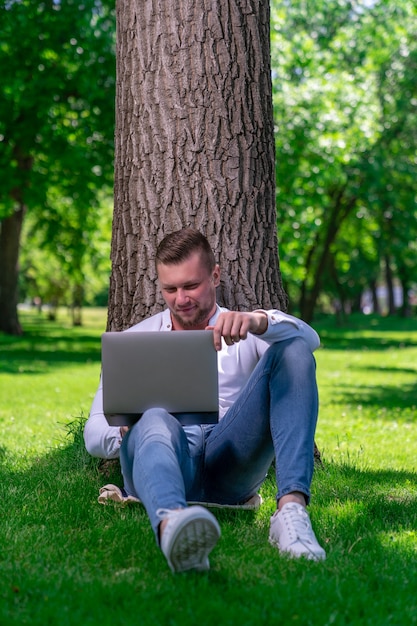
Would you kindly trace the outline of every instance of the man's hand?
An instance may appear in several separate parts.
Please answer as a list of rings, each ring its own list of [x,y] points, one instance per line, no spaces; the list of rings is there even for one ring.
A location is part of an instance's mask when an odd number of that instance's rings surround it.
[[[122,439],[124,439],[123,438],[127,432],[128,432],[129,428],[128,426],[124,426],[120,427],[120,435]]]
[[[220,314],[214,326],[207,326],[205,330],[213,330],[214,340],[214,346],[217,351],[221,350],[221,338],[223,337],[227,345],[232,345],[247,337],[248,332],[259,335],[263,334],[267,330],[268,324],[268,319],[266,313],[260,311],[252,312],[237,312],[229,311]]]

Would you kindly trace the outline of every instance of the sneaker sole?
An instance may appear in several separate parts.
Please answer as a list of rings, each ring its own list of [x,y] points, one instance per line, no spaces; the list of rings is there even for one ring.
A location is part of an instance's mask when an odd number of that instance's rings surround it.
[[[208,555],[215,546],[220,536],[220,528],[214,518],[213,520],[202,517],[191,519],[179,528],[177,534],[173,537],[168,561],[169,565],[173,572],[182,572],[192,570],[201,571],[205,571],[209,569]]]

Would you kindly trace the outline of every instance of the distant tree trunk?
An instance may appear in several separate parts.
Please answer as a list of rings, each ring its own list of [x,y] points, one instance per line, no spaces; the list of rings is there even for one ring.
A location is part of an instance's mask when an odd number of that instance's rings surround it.
[[[0,277],[0,331],[14,335],[18,335],[22,334],[22,329],[19,322],[17,306],[18,302],[18,259],[19,255],[21,231],[26,208],[23,204],[20,204],[14,212],[9,216],[1,220],[0,225],[0,266],[1,270]]]
[[[274,146],[269,35],[269,3],[231,0],[177,0],[161,3],[151,0],[117,0],[117,79],[115,153],[115,201],[112,242],[112,271],[110,284],[108,328],[120,330],[161,309],[162,301],[157,289],[154,259],[157,244],[167,232],[191,225],[198,228],[208,237],[223,269],[219,300],[231,308],[250,309],[260,306],[286,309],[287,300],[280,278],[276,231]]]
[[[371,291],[372,297],[373,309],[373,313],[377,314],[381,313],[380,309],[380,305],[377,293],[377,281],[376,279],[372,279],[369,284],[369,287]]]
[[[406,265],[405,263],[401,263],[401,260],[397,259],[397,272],[401,287],[403,296],[403,300],[400,309],[400,317],[410,317],[412,313],[410,301],[409,297],[409,293],[412,283],[412,273]]]
[[[73,289],[72,294],[72,302],[71,306],[72,320],[73,326],[82,326],[82,309],[84,297],[84,284],[76,284]]]
[[[331,253],[331,246],[335,240],[340,230],[342,224],[356,204],[356,197],[349,197],[346,193],[345,185],[333,190],[332,204],[327,216],[327,228],[322,234],[318,232],[315,240],[307,254],[306,267],[306,277],[303,282],[301,288],[300,302],[299,306],[301,318],[308,323],[312,321],[317,301],[322,288],[322,282],[324,273],[329,264],[329,260]]]
[[[391,265],[391,260],[388,254],[384,255],[385,273],[385,277],[387,289],[387,299],[388,311],[389,315],[394,315],[396,311],[395,307],[394,290],[393,275]]]

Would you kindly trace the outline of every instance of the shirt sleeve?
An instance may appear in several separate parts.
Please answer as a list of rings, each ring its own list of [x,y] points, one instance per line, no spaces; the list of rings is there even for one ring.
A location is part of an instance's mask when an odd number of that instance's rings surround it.
[[[316,350],[320,345],[320,339],[318,333],[309,325],[300,319],[278,310],[268,310],[258,309],[257,311],[265,313],[268,318],[268,328],[262,335],[258,335],[258,337],[270,344],[296,337],[302,337],[308,344],[312,352]]]
[[[84,440],[87,451],[94,457],[109,459],[118,458],[122,439],[119,427],[113,427],[109,425],[103,411],[102,384],[102,377],[100,377],[100,383],[93,401],[88,419],[84,428]],[[123,332],[138,332],[141,330],[146,330],[157,331],[170,329],[170,314],[168,308],[166,310],[151,317],[131,327]]]
[[[84,440],[87,451],[94,457],[109,459],[118,458],[121,441],[120,427],[114,427],[109,425],[103,412],[102,393],[102,381],[100,376],[100,383],[91,407],[90,414],[84,428]]]

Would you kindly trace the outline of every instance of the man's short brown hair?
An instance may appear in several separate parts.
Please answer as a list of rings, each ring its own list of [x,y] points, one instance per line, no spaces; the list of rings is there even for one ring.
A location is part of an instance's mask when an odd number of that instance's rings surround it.
[[[215,258],[211,247],[205,236],[199,230],[192,228],[185,228],[166,235],[158,245],[155,260],[156,267],[160,264],[168,265],[173,264],[178,264],[189,258],[195,252],[200,252],[201,257],[209,272],[212,272],[215,266]]]

